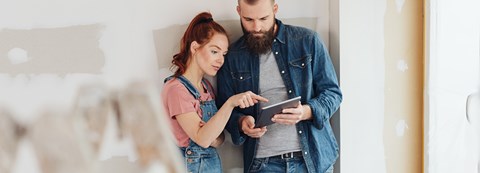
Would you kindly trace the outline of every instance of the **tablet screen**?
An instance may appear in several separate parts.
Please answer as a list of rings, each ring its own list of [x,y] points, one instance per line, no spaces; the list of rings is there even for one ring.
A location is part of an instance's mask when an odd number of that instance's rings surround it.
[[[271,121],[271,118],[276,114],[281,113],[283,109],[289,108],[293,108],[297,107],[301,98],[301,95],[297,97],[293,98],[277,103],[264,107],[261,109],[260,114],[257,119],[255,128],[261,127],[273,124],[274,122]]]

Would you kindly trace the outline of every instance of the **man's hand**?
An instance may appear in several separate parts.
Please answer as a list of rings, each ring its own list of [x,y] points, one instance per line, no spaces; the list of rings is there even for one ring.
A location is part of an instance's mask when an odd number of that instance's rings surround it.
[[[273,116],[272,121],[276,123],[290,125],[294,125],[299,122],[303,120],[308,120],[312,119],[311,110],[310,106],[308,105],[304,105],[298,104],[300,105],[295,108],[284,109],[281,114],[277,114]]]
[[[253,117],[251,116],[242,116],[239,121],[241,129],[242,130],[244,134],[253,138],[259,138],[264,135],[267,130],[267,128],[265,127],[258,128],[254,128],[255,126],[255,121]]]

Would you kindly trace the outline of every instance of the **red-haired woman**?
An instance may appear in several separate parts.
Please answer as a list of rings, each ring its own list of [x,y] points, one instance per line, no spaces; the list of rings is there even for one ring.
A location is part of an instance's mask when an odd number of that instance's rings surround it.
[[[188,172],[222,172],[222,168],[219,156],[215,148],[223,143],[223,130],[231,114],[232,110],[236,107],[244,108],[252,106],[260,101],[268,101],[268,100],[249,91],[235,95],[229,98],[222,107],[218,109],[215,103],[213,90],[210,83],[204,77],[204,75],[214,76],[224,63],[224,57],[227,52],[229,42],[224,28],[213,20],[211,14],[206,11],[197,15],[190,23],[181,40],[180,52],[173,56],[172,64],[177,67],[174,75],[166,79],[162,95],[163,104],[169,116],[174,134],[177,140],[177,144],[182,150]]]

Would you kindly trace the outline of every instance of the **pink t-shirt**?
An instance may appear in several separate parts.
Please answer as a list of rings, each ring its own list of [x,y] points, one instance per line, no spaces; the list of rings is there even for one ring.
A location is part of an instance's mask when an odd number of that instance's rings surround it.
[[[163,87],[161,95],[164,107],[168,115],[171,124],[172,130],[177,141],[177,146],[184,147],[188,146],[189,140],[188,136],[180,125],[175,117],[177,115],[192,112],[196,112],[201,119],[202,115],[199,100],[196,100],[192,94],[188,90],[177,78],[168,81]],[[213,99],[208,91],[201,93],[200,100],[205,101]],[[205,88],[207,86],[202,86]]]

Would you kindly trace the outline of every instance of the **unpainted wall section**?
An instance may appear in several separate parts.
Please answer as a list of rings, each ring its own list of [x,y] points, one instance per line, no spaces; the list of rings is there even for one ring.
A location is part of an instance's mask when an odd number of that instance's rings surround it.
[[[338,4],[338,9],[331,9],[338,18],[338,28],[333,34],[339,37],[338,51],[340,62],[340,84],[343,90],[344,98],[341,108],[340,124],[341,148],[340,166],[341,172],[373,172],[378,173],[389,172],[422,172],[423,158],[423,126],[423,50],[423,1],[385,0],[380,1],[374,0],[363,1],[341,0]]]
[[[385,36],[385,97],[384,130],[383,138],[385,149],[387,173],[422,172],[423,168],[423,102],[424,68],[423,45],[424,41],[423,30],[424,22],[423,11],[424,7],[422,1],[409,1],[387,0],[384,22]]]

